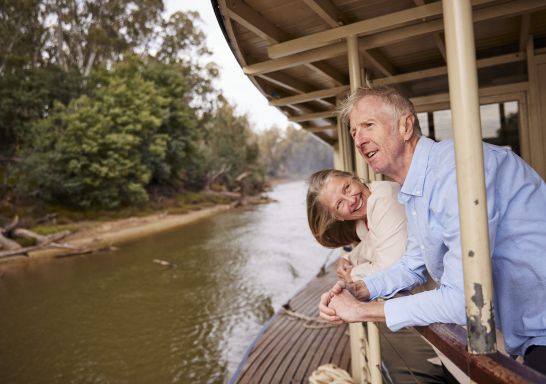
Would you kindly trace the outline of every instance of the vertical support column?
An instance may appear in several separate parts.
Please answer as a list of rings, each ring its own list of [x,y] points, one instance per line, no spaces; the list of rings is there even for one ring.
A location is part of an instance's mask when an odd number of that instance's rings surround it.
[[[453,119],[457,180],[458,201],[460,216],[461,246],[463,263],[469,352],[475,354],[492,353],[496,351],[496,339],[493,312],[493,291],[488,230],[487,208],[483,162],[483,148],[481,140],[481,132],[476,62],[471,4],[470,0],[442,0],[446,42],[450,99]]]
[[[529,90],[527,95],[529,115],[529,132],[530,154],[530,165],[544,178],[546,178],[546,162],[544,158],[543,144],[543,131],[541,118],[540,101],[539,76],[537,72],[537,65],[534,52],[534,47],[533,36],[529,36],[527,43],[527,61]]]
[[[382,384],[381,359],[380,335],[378,326],[373,322],[367,322],[368,337],[369,351],[368,362],[368,366],[370,374],[370,380],[371,384]]]
[[[352,93],[358,88],[362,86],[362,72],[360,72],[365,70],[360,65],[360,56],[358,46],[358,40],[357,36],[351,36],[347,38],[348,58],[350,85],[350,92]],[[370,181],[368,166],[358,152],[354,151],[356,169],[355,169],[357,176],[363,179],[367,182]]]
[[[351,350],[352,372],[353,379],[358,383],[365,383],[367,379],[364,373],[364,367],[366,363],[363,353],[366,349],[361,346],[365,342],[364,329],[362,323],[349,323],[351,342]],[[368,366],[370,374],[370,382],[373,384],[382,384],[381,367],[381,355],[379,341],[379,332],[377,326],[373,323],[367,322],[368,338]],[[362,80],[365,75],[360,65],[360,56],[358,46],[358,40],[357,36],[351,36],[347,38],[348,60],[351,93],[362,85]],[[369,167],[357,151],[354,151],[354,157],[357,175],[367,181],[373,180],[370,176]],[[354,147],[352,140],[349,136],[353,149]]]
[[[353,172],[353,168],[352,155],[353,152],[351,147],[352,145],[351,139],[349,133],[342,125],[340,119],[337,119],[336,128],[337,128],[338,144],[338,153],[341,161],[341,165],[340,169],[349,172]],[[340,100],[336,98],[336,106],[340,105]]]
[[[344,169],[342,154],[340,151],[340,147],[339,142],[333,145],[333,160],[334,168],[337,169]]]

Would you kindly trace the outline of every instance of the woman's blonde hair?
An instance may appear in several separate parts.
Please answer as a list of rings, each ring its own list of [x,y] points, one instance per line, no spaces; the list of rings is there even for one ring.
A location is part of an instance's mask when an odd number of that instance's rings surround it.
[[[307,207],[307,214],[309,226],[312,233],[315,238],[321,245],[331,248],[336,248],[360,241],[356,232],[356,221],[338,221],[332,214],[319,200],[320,195],[325,185],[334,177],[338,177],[349,178],[361,183],[361,181],[351,173],[333,169],[329,169],[316,172],[308,178]]]

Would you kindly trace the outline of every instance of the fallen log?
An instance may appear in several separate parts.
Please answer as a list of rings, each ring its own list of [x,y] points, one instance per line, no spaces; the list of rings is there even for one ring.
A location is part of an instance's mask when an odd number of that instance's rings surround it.
[[[0,249],[7,249],[8,251],[19,250],[23,248],[20,244],[15,241],[8,238],[3,235],[2,231],[0,231]]]
[[[21,228],[17,228],[12,230],[12,236],[15,237],[19,237],[27,239],[36,241],[36,244],[39,245],[47,241],[49,237],[41,235],[40,235],[33,232],[29,230]]]
[[[18,243],[19,249],[13,249],[0,252],[0,258],[8,257],[10,256],[21,255],[28,256],[28,252],[34,251],[39,249],[48,247],[53,243],[67,236],[72,232],[69,231],[63,231],[47,236],[47,240],[37,245],[26,247],[21,247]],[[6,239],[10,241],[12,240]]]
[[[7,227],[3,228],[2,227],[1,233],[6,236],[9,236],[11,231],[18,225],[19,221],[19,218],[16,214],[12,221]]]

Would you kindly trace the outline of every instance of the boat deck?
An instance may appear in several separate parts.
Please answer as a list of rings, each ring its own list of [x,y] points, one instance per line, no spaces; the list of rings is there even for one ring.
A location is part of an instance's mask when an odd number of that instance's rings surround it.
[[[348,328],[346,324],[335,326],[326,326],[296,318],[284,309],[281,309],[264,329],[266,330],[259,337],[233,379],[231,383],[307,383],[309,377],[314,370],[321,365],[331,363],[350,372],[350,354]],[[292,312],[314,318],[318,317],[318,310],[317,306],[321,295],[333,286],[337,279],[333,264],[326,269],[326,274],[312,280],[306,287],[290,300],[289,308]]]

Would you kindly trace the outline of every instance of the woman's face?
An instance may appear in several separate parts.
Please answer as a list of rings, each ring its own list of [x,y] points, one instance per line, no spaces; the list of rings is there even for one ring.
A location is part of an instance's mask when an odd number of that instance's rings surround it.
[[[367,211],[367,200],[370,195],[370,191],[366,186],[352,178],[335,176],[327,181],[319,196],[319,202],[331,212],[337,220],[356,220],[365,218]]]

